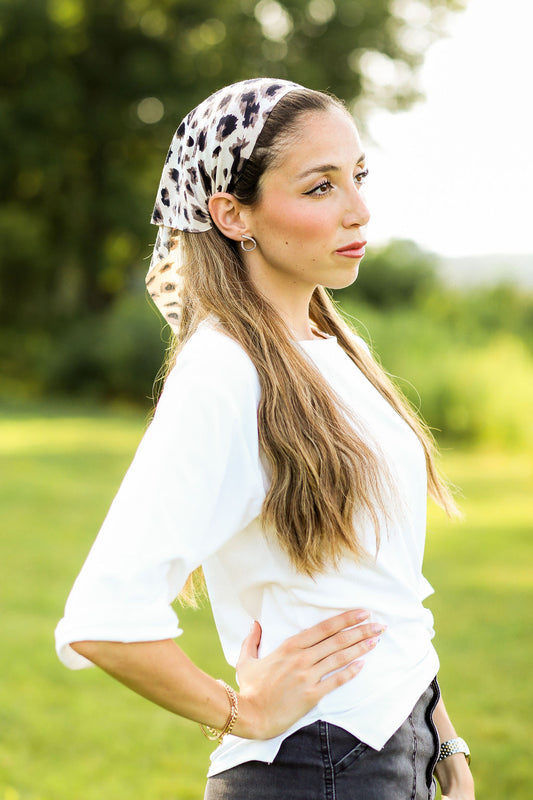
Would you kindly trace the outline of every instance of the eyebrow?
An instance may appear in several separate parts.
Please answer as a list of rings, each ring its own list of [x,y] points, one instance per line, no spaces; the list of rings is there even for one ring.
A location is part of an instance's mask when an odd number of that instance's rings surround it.
[[[314,166],[300,173],[296,176],[297,180],[305,178],[315,173],[332,172],[336,172],[340,171],[340,167],[335,165],[329,164],[323,164]],[[358,165],[365,161],[365,153],[361,154],[356,163]]]

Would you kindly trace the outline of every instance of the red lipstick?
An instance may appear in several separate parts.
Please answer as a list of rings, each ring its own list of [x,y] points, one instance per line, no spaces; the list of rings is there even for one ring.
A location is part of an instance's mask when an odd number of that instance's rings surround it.
[[[337,249],[335,252],[341,255],[352,258],[361,258],[365,253],[365,246],[368,242],[364,241],[356,241],[343,247]]]

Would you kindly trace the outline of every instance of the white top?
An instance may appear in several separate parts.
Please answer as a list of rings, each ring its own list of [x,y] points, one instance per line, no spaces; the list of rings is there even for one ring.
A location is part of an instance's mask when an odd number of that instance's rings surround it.
[[[260,655],[268,654],[289,636],[345,610],[361,607],[371,611],[371,620],[389,626],[376,649],[365,656],[365,667],[354,679],[331,693],[286,732],[270,740],[244,740],[230,734],[212,755],[211,775],[248,760],[272,761],[286,735],[320,718],[344,728],[374,748],[380,749],[406,718],[438,670],[438,658],[430,640],[434,636],[432,615],[421,603],[433,591],[421,574],[426,524],[426,470],[423,450],[415,434],[364,376],[333,337],[297,343],[355,414],[385,457],[402,496],[401,507],[393,508],[388,534],[384,531],[377,559],[361,565],[346,556],[339,570],[330,569],[313,579],[296,572],[279,546],[262,532],[259,519],[268,481],[260,459],[256,413],[260,395],[258,375],[250,359],[240,346],[205,321],[186,344],[166,382],[154,416],[67,601],[65,615],[56,628],[56,648],[62,662],[74,670],[92,665],[68,645],[79,640],[150,641],[176,637],[182,633],[171,605],[190,572],[202,563],[221,643],[228,663],[235,666],[243,639],[247,636],[253,618],[259,621],[263,630]],[[367,531],[366,546],[373,551],[374,533]]]

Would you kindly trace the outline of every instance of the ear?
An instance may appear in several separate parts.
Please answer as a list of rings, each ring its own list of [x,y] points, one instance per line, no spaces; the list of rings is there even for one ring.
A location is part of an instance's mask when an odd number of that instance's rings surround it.
[[[247,209],[231,194],[224,192],[217,192],[210,197],[208,203],[209,212],[214,223],[219,230],[227,237],[235,241],[241,241],[244,233],[248,233],[247,218]]]

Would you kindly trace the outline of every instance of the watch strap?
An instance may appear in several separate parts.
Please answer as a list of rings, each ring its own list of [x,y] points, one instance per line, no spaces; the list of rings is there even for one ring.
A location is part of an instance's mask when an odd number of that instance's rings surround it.
[[[470,750],[465,740],[460,737],[455,737],[440,744],[440,749],[437,763],[452,755],[459,753],[463,753],[466,759],[468,764],[470,764]]]

